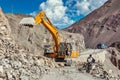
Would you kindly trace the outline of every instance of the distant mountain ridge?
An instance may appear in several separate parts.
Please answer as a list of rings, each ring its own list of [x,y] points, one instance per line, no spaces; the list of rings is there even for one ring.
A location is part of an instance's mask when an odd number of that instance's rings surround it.
[[[64,30],[66,30],[70,32],[83,34],[85,38],[85,41],[86,47],[95,48],[97,44],[102,43],[106,43],[108,46],[117,41],[120,41],[120,0],[108,0],[103,6],[98,9],[94,10],[93,12],[88,15],[83,19],[75,23],[69,27]]]

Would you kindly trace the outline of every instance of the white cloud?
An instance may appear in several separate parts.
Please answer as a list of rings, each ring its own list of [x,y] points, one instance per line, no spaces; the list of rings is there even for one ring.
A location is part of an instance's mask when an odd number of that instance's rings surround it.
[[[29,15],[36,16],[37,12],[36,11],[32,11],[34,12],[29,13]]]
[[[81,15],[85,16],[95,9],[96,9],[105,3],[107,0],[66,0],[66,2],[64,2],[61,0],[47,0],[47,1],[40,4],[39,9],[40,10],[44,10],[46,14],[50,19],[51,22],[56,26],[60,28],[63,28],[68,26],[74,23],[75,22],[74,19],[75,17],[79,17]],[[37,12],[35,11],[29,14],[31,14],[31,15],[35,16]]]
[[[81,1],[83,2],[77,1],[76,0],[76,4],[73,6],[77,9],[76,12],[77,10],[77,15],[84,14],[85,14],[89,13],[89,9],[90,3],[86,0]]]
[[[44,10],[46,14],[50,19],[54,25],[59,27],[62,28],[69,25],[73,23],[74,21],[69,18],[66,13],[67,7],[62,4],[65,4],[61,1],[63,0],[47,0],[47,1],[42,3],[41,5],[40,3],[40,10]]]
[[[97,0],[99,1],[93,0],[89,0],[87,1],[91,4],[90,8],[91,6],[91,10],[93,10],[99,7],[105,3],[105,2],[109,0]]]
[[[107,0],[67,0],[66,5],[67,6],[69,6],[67,9],[67,12],[70,12],[72,15],[72,12],[75,16],[84,15],[85,16],[94,10],[98,8],[104,4]],[[74,9],[73,13],[72,11],[71,13],[71,9]],[[75,4],[73,4],[74,1]],[[70,4],[71,4],[72,5],[70,5]],[[73,17],[74,17],[74,16],[73,15]]]

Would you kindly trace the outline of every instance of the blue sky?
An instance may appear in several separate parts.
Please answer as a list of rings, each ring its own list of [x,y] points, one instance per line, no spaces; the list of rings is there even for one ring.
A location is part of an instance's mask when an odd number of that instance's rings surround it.
[[[0,0],[0,6],[1,6],[3,11],[6,13],[18,13],[29,14],[35,16],[39,11],[43,10],[47,13],[46,14],[50,19],[53,24],[59,28],[63,28],[67,27],[84,17],[88,14],[94,10],[98,8],[106,2],[108,0]]]
[[[41,3],[45,1],[46,0],[0,0],[0,5],[2,8],[4,12],[11,13],[13,8],[13,12],[16,13],[23,13],[27,14],[39,9],[40,2]]]

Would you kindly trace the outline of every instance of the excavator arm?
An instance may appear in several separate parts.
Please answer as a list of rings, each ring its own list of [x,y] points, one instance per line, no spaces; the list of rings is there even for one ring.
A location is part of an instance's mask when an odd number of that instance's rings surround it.
[[[54,54],[54,58],[57,54],[59,49],[60,44],[58,31],[56,29],[50,21],[47,16],[46,16],[44,11],[42,11],[36,15],[35,20],[35,24],[38,25],[38,24],[42,24],[48,29],[46,30],[50,30],[49,31],[52,35],[53,38],[55,42]]]
[[[46,48],[45,51],[48,57],[55,58],[63,58],[61,59],[68,58],[74,58],[78,57],[79,53],[78,55],[78,51],[72,49],[74,46],[70,43],[64,42],[60,42],[59,35],[57,30],[53,25],[49,19],[46,15],[44,11],[42,11],[36,15],[35,20],[34,20],[30,18],[25,18],[22,20],[21,20],[20,24],[23,25],[21,24],[26,25],[33,26],[35,22],[35,25],[42,24],[43,24],[46,29],[50,32],[54,40],[55,44],[54,49],[53,47],[54,51],[55,52],[46,52]],[[48,53],[50,54],[47,54]]]

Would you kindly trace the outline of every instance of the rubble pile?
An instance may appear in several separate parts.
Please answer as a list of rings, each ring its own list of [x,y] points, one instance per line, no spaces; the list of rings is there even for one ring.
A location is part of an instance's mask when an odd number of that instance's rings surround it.
[[[117,77],[112,75],[112,70],[106,71],[103,66],[104,66],[104,65],[100,63],[96,63],[96,65],[95,63],[91,72],[91,76],[92,75],[95,77],[108,80],[120,80],[119,74]]]
[[[9,40],[1,40],[0,38],[0,80],[33,80],[40,79],[41,76],[48,71],[49,71],[50,68],[54,68],[59,66],[52,60],[41,56],[36,56],[33,54],[32,54],[24,49],[22,48],[21,48],[13,43],[8,41]]]
[[[43,57],[31,52],[26,48],[22,47],[23,46],[18,45],[14,39],[13,35],[11,34],[12,30],[10,25],[9,24],[8,20],[0,8],[0,80],[37,80],[35,79],[39,80],[42,75],[43,74],[49,71],[50,68],[60,67],[54,62],[54,60]]]
[[[93,64],[92,69],[90,72],[90,74],[94,77],[107,80],[120,80],[120,73],[119,68],[120,64],[119,62],[120,58],[119,51],[116,50],[118,49],[111,47],[110,48],[98,50],[96,54],[95,51],[93,53],[92,50],[86,51],[80,54],[84,54],[83,53],[85,54],[80,56],[80,60],[79,61],[83,62],[78,64],[77,63],[78,69],[79,71],[83,73],[88,73],[86,72],[87,68],[87,65],[86,60],[87,62],[87,58],[89,55],[89,54],[92,54],[92,55],[94,58],[96,62],[96,63]],[[89,53],[88,55],[87,53],[88,53]],[[97,56],[98,55],[100,56]]]
[[[109,47],[111,48],[108,48],[109,53],[110,51],[110,59],[113,65],[119,69],[120,71],[120,53],[117,48]]]
[[[102,64],[98,62],[96,63],[94,63],[90,72],[90,74],[94,77],[107,80],[120,80],[120,75],[114,76],[112,74],[112,70],[106,71],[104,68],[104,64]],[[84,65],[79,67],[78,70],[83,73],[86,73],[86,64],[87,66],[86,62]]]

